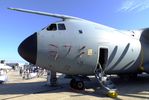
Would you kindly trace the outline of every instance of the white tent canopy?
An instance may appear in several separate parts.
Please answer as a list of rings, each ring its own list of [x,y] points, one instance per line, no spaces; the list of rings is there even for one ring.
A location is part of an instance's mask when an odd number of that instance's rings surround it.
[[[13,68],[9,66],[4,64],[0,64],[0,69],[5,69],[8,70]]]

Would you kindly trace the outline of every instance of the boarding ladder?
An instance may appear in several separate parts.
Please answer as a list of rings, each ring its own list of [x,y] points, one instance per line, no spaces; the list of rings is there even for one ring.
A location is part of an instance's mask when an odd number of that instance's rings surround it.
[[[95,71],[95,76],[97,79],[100,85],[103,90],[104,93],[110,97],[115,98],[118,96],[117,89],[116,90],[115,86],[111,80],[109,76],[108,78],[108,75],[105,74],[103,69],[100,64],[99,66]]]

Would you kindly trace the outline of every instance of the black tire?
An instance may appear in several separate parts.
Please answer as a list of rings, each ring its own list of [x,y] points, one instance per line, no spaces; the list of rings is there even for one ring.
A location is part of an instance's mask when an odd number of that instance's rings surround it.
[[[70,82],[70,87],[76,89],[76,80],[74,79],[73,78]]]
[[[84,82],[82,81],[77,81],[76,84],[78,90],[84,90]]]
[[[0,81],[0,84],[3,84],[4,82],[5,81]]]

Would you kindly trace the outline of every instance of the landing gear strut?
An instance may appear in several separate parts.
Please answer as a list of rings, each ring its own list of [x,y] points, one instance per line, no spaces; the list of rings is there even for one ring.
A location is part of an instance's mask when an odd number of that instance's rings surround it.
[[[84,82],[82,81],[77,81],[76,79],[72,79],[70,82],[70,87],[74,89],[83,90],[84,88]]]

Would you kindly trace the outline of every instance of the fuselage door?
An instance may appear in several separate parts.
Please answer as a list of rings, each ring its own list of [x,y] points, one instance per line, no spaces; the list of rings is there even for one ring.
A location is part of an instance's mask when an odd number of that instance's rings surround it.
[[[100,64],[102,69],[105,70],[108,60],[108,48],[101,48],[103,47],[99,48],[99,49],[98,53],[99,51],[98,55],[99,53],[98,58],[98,64]]]

